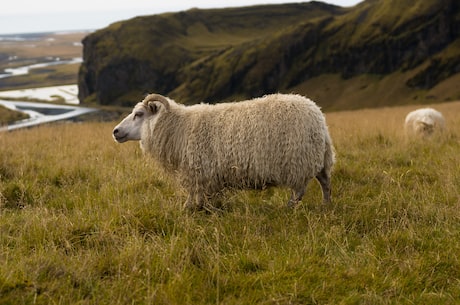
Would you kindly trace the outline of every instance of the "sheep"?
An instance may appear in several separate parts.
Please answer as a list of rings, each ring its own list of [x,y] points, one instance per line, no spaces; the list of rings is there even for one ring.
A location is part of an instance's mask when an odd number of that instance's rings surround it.
[[[443,131],[445,127],[445,120],[442,114],[434,109],[430,108],[422,108],[413,111],[408,114],[405,119],[405,132],[406,136],[411,137],[416,136],[414,137],[426,138],[430,136],[434,133]]]
[[[114,128],[113,137],[116,142],[122,143],[130,140],[139,141],[143,154],[150,154],[166,170],[178,174],[181,184],[188,193],[184,207],[191,210],[206,208],[208,200],[226,189],[263,189],[270,186],[280,186],[290,188],[292,193],[287,205],[293,207],[303,198],[308,181],[314,178],[318,180],[322,189],[323,203],[331,203],[331,172],[336,157],[324,116],[319,107],[312,101],[300,95],[288,94],[272,94],[250,100],[211,105],[202,103],[188,106],[177,103],[171,99],[158,94],[150,94],[134,107],[133,111]]]

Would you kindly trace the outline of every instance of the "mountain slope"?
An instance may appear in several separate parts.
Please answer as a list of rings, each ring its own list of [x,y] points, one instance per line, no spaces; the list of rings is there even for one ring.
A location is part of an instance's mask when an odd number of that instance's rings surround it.
[[[352,8],[342,8],[317,2],[211,10],[198,10],[136,18],[128,21],[117,23],[86,37],[84,41],[84,60],[79,77],[80,97],[81,101],[96,101],[103,104],[131,104],[141,98],[145,93],[155,91],[169,96],[185,103],[210,102],[253,97],[272,92],[298,92],[314,98],[324,107],[332,109],[354,108],[399,103],[422,102],[428,98],[433,99],[432,91],[441,84],[445,90],[434,99],[446,100],[460,97],[460,91],[452,84],[460,70],[460,42],[459,37],[460,21],[459,4],[454,0],[367,0]],[[356,89],[362,93],[340,94],[337,89],[346,84],[356,87],[354,83],[360,84]],[[376,86],[386,93],[391,86],[393,95],[375,97],[375,91],[369,89]]]

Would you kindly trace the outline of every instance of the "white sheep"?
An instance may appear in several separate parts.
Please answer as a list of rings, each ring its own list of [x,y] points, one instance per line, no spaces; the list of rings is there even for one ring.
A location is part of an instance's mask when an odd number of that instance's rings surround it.
[[[432,135],[434,133],[443,131],[445,127],[445,120],[442,113],[431,108],[422,108],[413,111],[408,114],[405,119],[405,131],[406,135],[410,137],[413,136],[425,138]]]
[[[140,140],[140,145],[143,151],[152,155],[165,168],[179,174],[181,183],[189,194],[185,208],[202,208],[209,198],[227,188],[245,189],[243,188],[262,189],[269,186],[282,186],[290,188],[293,193],[287,205],[293,206],[301,200],[305,192],[307,183],[316,177],[322,188],[323,202],[327,203],[331,201],[331,189],[330,184],[331,172],[334,161],[334,151],[324,116],[318,106],[310,100],[299,95],[285,94],[274,94],[246,101],[213,105],[203,104],[184,106],[158,94],[151,94],[134,107],[133,111],[113,129],[113,138],[120,143],[130,140]]]

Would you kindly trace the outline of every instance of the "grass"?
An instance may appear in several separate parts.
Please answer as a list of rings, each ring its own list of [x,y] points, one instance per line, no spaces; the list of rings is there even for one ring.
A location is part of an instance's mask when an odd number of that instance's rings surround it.
[[[460,103],[447,103],[434,106],[445,114],[449,129],[440,139],[425,142],[407,141],[402,134],[404,115],[415,106],[328,113],[327,118],[338,156],[333,178],[334,203],[328,207],[322,206],[319,186],[315,181],[310,184],[302,204],[292,210],[285,207],[289,194],[283,189],[229,192],[224,200],[227,207],[222,213],[211,214],[201,213],[189,214],[180,209],[187,195],[172,180],[141,154],[137,143],[115,144],[110,136],[114,123],[59,124],[0,134],[0,304],[456,304],[460,293],[460,214],[459,210],[460,160]]]
[[[30,117],[26,114],[17,111],[11,110],[7,108],[2,105],[0,105],[0,126],[9,124],[10,123],[24,119],[28,118]]]
[[[432,88],[426,90],[410,88],[406,85],[407,81],[423,69],[416,69],[412,71],[402,72],[395,72],[385,76],[381,76],[373,74],[365,74],[348,79],[343,79],[339,74],[324,74],[301,83],[293,88],[290,92],[293,92],[308,96],[328,111],[360,109],[368,107],[378,108],[387,106],[428,104],[438,101],[442,101],[446,102],[456,100],[452,98],[459,95],[455,92],[456,84],[460,79],[460,75],[454,75],[443,81],[442,81]]]

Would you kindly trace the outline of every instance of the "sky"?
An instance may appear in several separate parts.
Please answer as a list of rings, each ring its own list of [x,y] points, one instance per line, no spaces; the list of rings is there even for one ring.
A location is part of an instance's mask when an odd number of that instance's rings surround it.
[[[217,0],[197,0],[193,1],[177,0],[158,1],[152,0],[80,0],[76,1],[68,0],[3,0],[0,9],[0,34],[10,34],[81,30],[94,30],[103,28],[115,22],[143,15],[149,15],[186,10],[192,8],[210,8],[244,6],[263,4],[270,4],[296,2],[300,1],[244,0],[221,1]],[[355,5],[364,0],[322,0],[328,3],[346,7]]]

